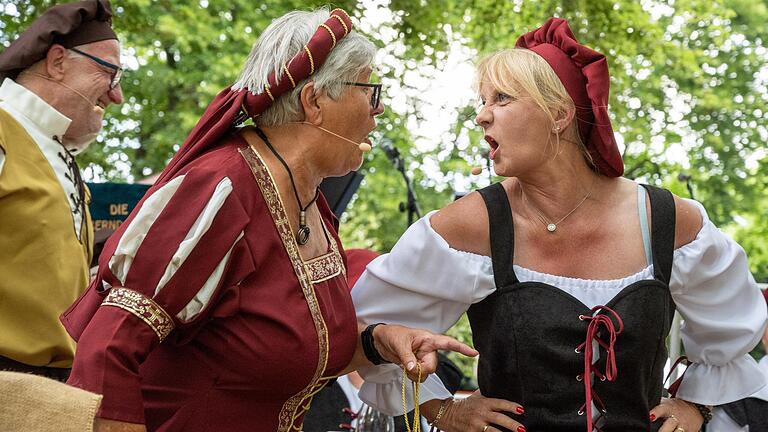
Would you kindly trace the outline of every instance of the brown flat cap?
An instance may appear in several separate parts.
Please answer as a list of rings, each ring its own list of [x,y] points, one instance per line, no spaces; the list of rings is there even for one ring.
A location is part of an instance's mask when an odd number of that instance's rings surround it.
[[[112,39],[118,39],[111,26],[112,11],[108,0],[88,0],[55,6],[47,10],[33,22],[31,26],[16,39],[4,52],[0,53],[0,81],[7,77],[14,78],[24,69],[32,65],[46,56],[49,49],[55,42],[67,48],[89,43]]]

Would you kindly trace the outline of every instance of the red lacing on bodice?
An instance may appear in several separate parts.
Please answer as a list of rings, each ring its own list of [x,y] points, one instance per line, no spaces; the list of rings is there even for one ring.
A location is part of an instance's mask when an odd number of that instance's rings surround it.
[[[592,401],[599,410],[601,417],[606,411],[605,406],[600,398],[592,388],[592,374],[602,381],[614,381],[617,374],[614,346],[618,335],[623,331],[623,321],[617,313],[608,307],[599,304],[591,309],[592,315],[579,315],[579,320],[589,320],[585,341],[576,348],[576,352],[584,351],[584,373],[576,378],[583,380],[585,391],[585,402],[579,410],[579,415],[586,414],[587,431],[591,432],[596,429],[601,430],[593,425],[599,418],[593,420],[592,413]],[[597,342],[606,352],[606,364],[604,372],[599,371],[593,364],[592,342]],[[599,337],[601,327],[607,332],[608,342]],[[615,318],[618,328],[617,330],[611,317]],[[610,315],[598,313],[602,311],[610,313]]]

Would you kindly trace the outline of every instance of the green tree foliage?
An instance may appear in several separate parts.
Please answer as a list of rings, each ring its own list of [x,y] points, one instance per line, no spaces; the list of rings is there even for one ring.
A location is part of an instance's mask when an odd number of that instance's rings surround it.
[[[473,60],[499,49],[512,47],[517,37],[554,15],[568,19],[578,39],[607,55],[612,73],[610,104],[614,127],[624,145],[627,177],[664,185],[680,195],[689,196],[677,175],[683,171],[691,176],[696,198],[704,203],[712,220],[736,238],[747,250],[756,279],[768,282],[768,168],[766,152],[768,105],[768,54],[765,45],[768,4],[765,0],[380,0],[333,2],[352,12],[361,28],[381,49],[378,77],[387,85],[383,101],[392,107],[380,118],[374,141],[388,140],[402,152],[423,212],[442,207],[452,200],[454,185],[465,182],[471,188],[488,183],[487,176],[467,177],[468,167],[482,163],[485,145],[474,123],[474,108],[469,105],[452,110],[449,131],[441,136],[420,136],[416,131],[434,109],[416,84],[447,68],[458,43]],[[110,109],[103,136],[79,159],[88,177],[127,182],[160,172],[215,94],[235,80],[255,38],[272,19],[292,9],[309,9],[327,3],[323,1],[267,0],[257,2],[242,0],[114,0],[115,27],[121,38],[128,69],[123,81],[126,104]],[[397,210],[406,195],[404,182],[380,150],[370,153],[363,168],[366,178],[344,220],[341,232],[347,246],[389,251],[406,227],[406,216]],[[6,45],[44,9],[56,3],[48,0],[0,0],[0,43]],[[370,24],[369,14],[378,11],[388,17],[383,23]],[[466,321],[453,331],[467,339]],[[419,140],[431,142],[432,146],[415,146]]]

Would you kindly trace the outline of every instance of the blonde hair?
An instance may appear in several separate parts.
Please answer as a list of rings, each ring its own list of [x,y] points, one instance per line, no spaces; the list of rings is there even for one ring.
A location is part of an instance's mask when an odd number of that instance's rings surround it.
[[[481,60],[477,66],[477,78],[476,85],[478,89],[484,84],[488,84],[501,93],[507,94],[515,99],[524,94],[530,97],[549,119],[553,126],[558,118],[562,118],[567,112],[576,110],[575,104],[562,83],[551,67],[541,56],[530,50],[518,48],[500,50]],[[581,139],[577,122],[576,126],[575,143],[584,156],[590,166],[595,166],[591,155]],[[558,140],[557,145],[559,151],[560,134],[556,134]]]

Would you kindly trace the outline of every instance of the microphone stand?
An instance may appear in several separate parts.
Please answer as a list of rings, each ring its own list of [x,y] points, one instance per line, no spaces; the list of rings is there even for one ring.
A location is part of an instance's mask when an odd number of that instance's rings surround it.
[[[414,191],[411,180],[405,170],[403,159],[398,149],[391,144],[391,142],[384,142],[381,146],[389,159],[394,166],[396,170],[400,172],[406,185],[407,191],[407,202],[400,202],[399,207],[400,212],[408,212],[408,226],[410,226],[416,219],[421,217],[421,213]]]
[[[695,200],[694,194],[692,186],[692,180],[690,175],[684,173],[680,173],[679,175],[678,173],[678,180],[683,181],[687,184],[686,185],[690,198]]]
[[[412,186],[412,182],[405,172],[404,168],[402,165],[402,159],[400,159],[400,165],[396,168],[402,175],[406,184],[407,192],[407,204],[402,202],[399,205],[400,212],[408,211],[408,227],[417,219],[421,217],[420,209]]]

